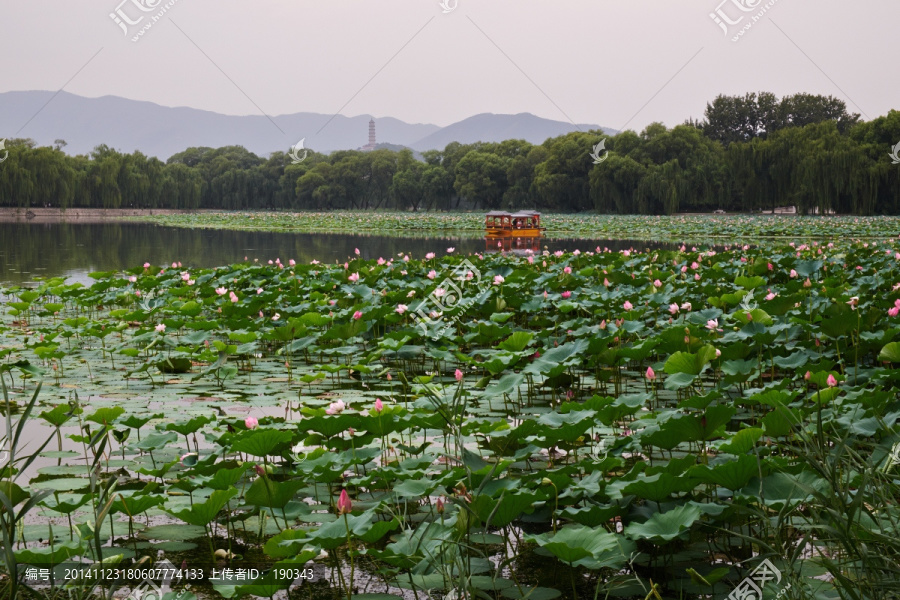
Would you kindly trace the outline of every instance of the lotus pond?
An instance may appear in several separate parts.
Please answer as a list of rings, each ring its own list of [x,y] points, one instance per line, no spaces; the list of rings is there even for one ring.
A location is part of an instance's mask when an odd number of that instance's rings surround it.
[[[654,241],[722,243],[726,239],[730,244],[735,239],[801,238],[808,241],[814,238],[832,239],[870,237],[890,237],[900,234],[900,217],[833,217],[766,215],[683,215],[661,216],[575,214],[546,214],[541,217],[547,236],[594,239],[624,239]],[[226,212],[202,211],[190,214],[145,216],[132,219],[178,227],[247,230],[309,232],[375,232],[394,235],[416,235],[422,232],[450,232],[457,236],[481,238],[484,230],[484,213],[417,213],[382,211],[368,213],[359,211],[301,212]]]
[[[90,287],[56,278],[32,286],[3,288],[0,364],[5,422],[0,507],[0,597],[126,597],[134,583],[58,577],[52,585],[26,578],[27,569],[79,565],[137,569],[162,560],[204,572],[204,581],[171,581],[165,598],[273,597],[310,598],[532,598],[722,598],[757,582],[769,598],[896,598],[900,571],[900,450],[898,386],[900,382],[900,243],[889,241],[851,243],[574,253],[398,256],[333,265],[248,261],[210,269],[145,264],[123,271],[93,272]],[[213,569],[257,568],[254,580],[209,579]]]

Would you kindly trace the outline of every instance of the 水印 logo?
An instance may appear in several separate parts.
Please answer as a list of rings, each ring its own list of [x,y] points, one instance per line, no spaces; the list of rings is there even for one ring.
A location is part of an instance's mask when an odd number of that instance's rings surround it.
[[[5,148],[5,144],[6,140],[4,139],[0,139],[0,154],[0,164],[8,158],[8,152]]]
[[[593,164],[600,164],[608,158],[608,152],[605,147],[606,137],[593,147],[593,151],[590,155],[593,160]]]
[[[457,308],[462,310],[451,320],[455,321],[473,302],[472,298],[465,300],[462,287],[469,286],[479,287],[481,282],[481,272],[467,259],[453,268],[452,273],[441,281],[435,289],[421,301],[412,316],[423,335],[428,331],[429,325],[442,321],[446,311]]]
[[[892,152],[888,153],[892,160],[892,164],[900,164],[900,141],[892,148]],[[0,142],[0,149],[2,149],[2,142]]]
[[[305,138],[303,138],[295,145],[291,149],[289,155],[292,160],[292,164],[298,164],[305,160],[308,154],[308,152],[304,147]],[[302,150],[302,157],[299,155]]]
[[[742,580],[726,599],[729,600],[763,600],[763,591],[768,583],[772,582],[776,585],[780,584],[782,580],[782,573],[767,558],[751,572],[749,576]],[[775,598],[779,598],[792,587],[788,582],[777,594]]]
[[[439,4],[444,14],[450,13],[458,7],[458,0],[442,0]]]
[[[109,16],[123,31],[126,37],[132,34],[131,41],[138,42],[148,30],[156,23],[160,21],[163,17],[179,0],[169,0],[165,5],[162,0],[122,0]],[[131,28],[138,28],[134,32]]]

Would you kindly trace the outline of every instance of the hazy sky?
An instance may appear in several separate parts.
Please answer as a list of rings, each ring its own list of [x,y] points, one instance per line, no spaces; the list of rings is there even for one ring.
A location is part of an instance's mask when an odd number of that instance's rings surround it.
[[[838,96],[853,110],[871,119],[898,107],[898,1],[769,0],[444,0],[451,11],[444,13],[438,0],[60,0],[0,1],[0,91],[64,89],[85,96],[114,95],[172,106],[187,106],[230,114],[280,114],[298,112],[369,114],[444,125],[481,112],[507,113],[530,112],[546,118],[638,130],[656,120],[672,126],[699,115],[716,95],[768,90],[780,96],[800,91]],[[135,43],[130,39],[169,3],[173,6]],[[721,17],[740,22],[725,33],[709,16],[719,8]],[[773,4],[736,43],[730,39],[768,4]],[[118,10],[120,17],[141,22],[124,30],[109,16]]]

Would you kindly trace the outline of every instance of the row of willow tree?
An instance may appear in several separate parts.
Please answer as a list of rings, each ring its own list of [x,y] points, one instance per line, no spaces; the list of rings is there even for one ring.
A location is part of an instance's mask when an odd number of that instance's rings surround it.
[[[369,209],[429,210],[538,208],[546,211],[660,214],[717,210],[754,211],[795,205],[801,213],[900,214],[900,166],[889,156],[900,141],[900,110],[867,122],[847,112],[844,102],[831,97],[800,94],[779,100],[772,93],[721,96],[707,106],[704,119],[669,128],[657,122],[638,133],[629,130],[609,137],[598,131],[570,133],[535,145],[522,140],[469,144],[451,143],[442,151],[432,150],[415,157],[411,150],[338,151],[327,155],[311,152],[297,165],[284,151],[262,158],[239,146],[187,149],[163,162],[137,152],[127,154],[99,145],[89,156],[67,156],[62,139],[53,147],[39,147],[28,139],[7,140],[8,157],[0,165],[0,206],[53,207],[304,210]],[[605,139],[605,149],[594,150]]]

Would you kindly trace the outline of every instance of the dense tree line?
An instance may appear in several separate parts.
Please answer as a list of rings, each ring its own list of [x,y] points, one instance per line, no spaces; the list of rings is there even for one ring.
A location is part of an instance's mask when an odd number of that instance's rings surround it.
[[[779,99],[769,93],[719,97],[706,107],[704,119],[670,128],[655,122],[639,133],[629,130],[610,137],[596,131],[571,133],[534,145],[518,139],[499,143],[449,144],[443,151],[425,151],[419,161],[410,150],[338,151],[326,156],[312,151],[298,165],[283,151],[263,159],[239,146],[187,149],[164,162],[140,153],[124,154],[100,145],[88,156],[67,156],[60,139],[54,147],[38,147],[30,140],[7,140],[8,157],[0,166],[0,206],[250,209],[283,210],[379,209],[426,210],[538,208],[545,211],[662,214],[715,210],[752,211],[794,205],[803,213],[900,214],[900,167],[888,156],[900,139],[900,110],[867,122],[848,112],[843,101],[830,97],[800,94]],[[605,150],[592,157],[593,148],[605,137]]]

